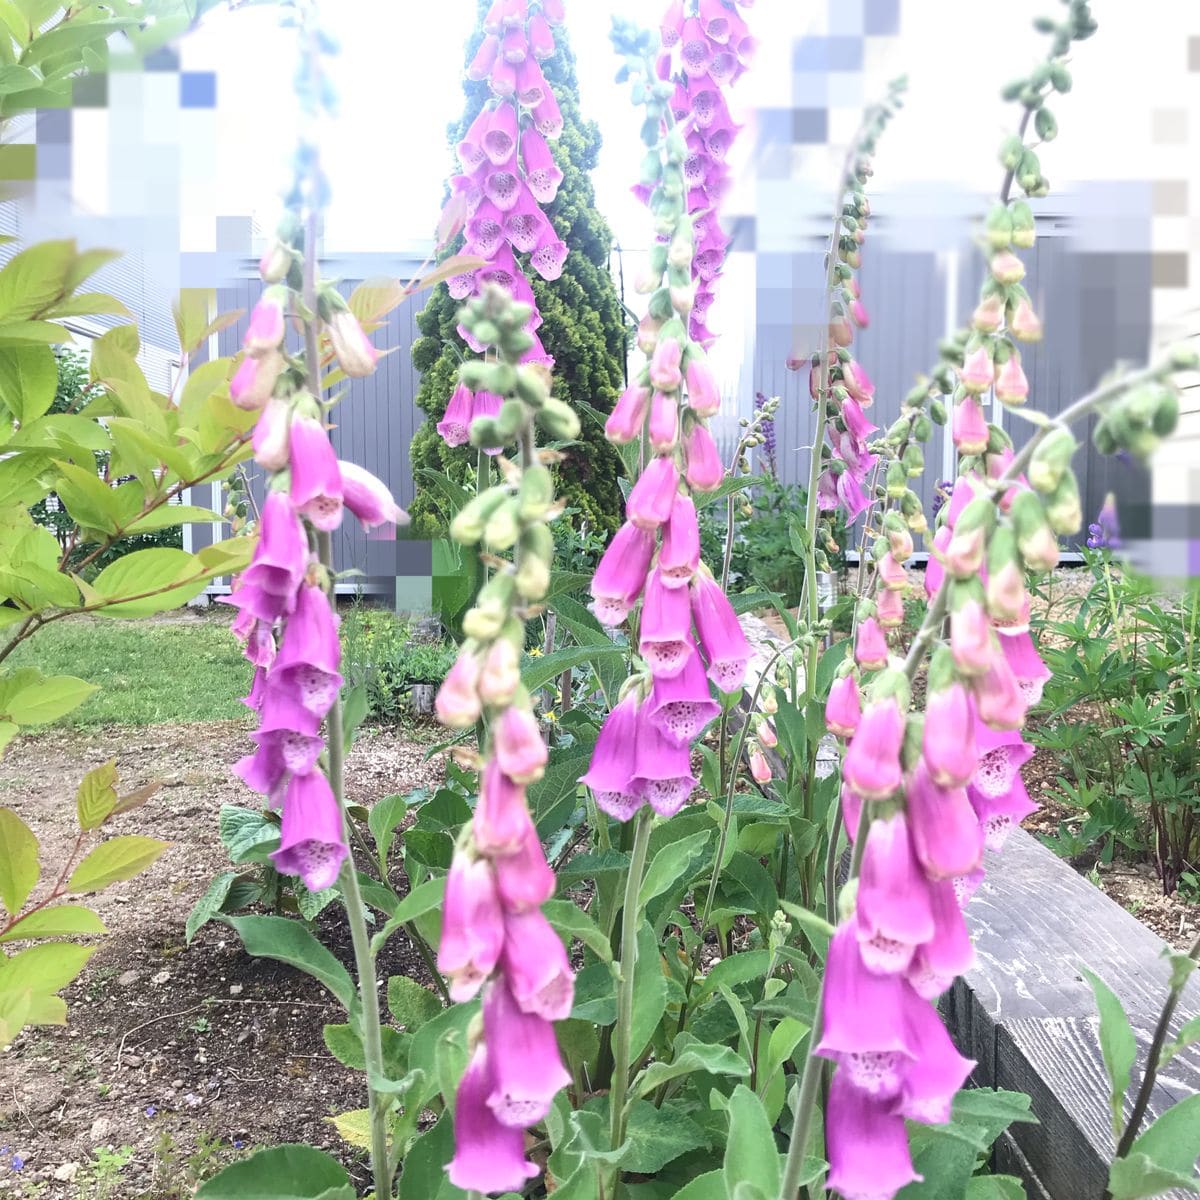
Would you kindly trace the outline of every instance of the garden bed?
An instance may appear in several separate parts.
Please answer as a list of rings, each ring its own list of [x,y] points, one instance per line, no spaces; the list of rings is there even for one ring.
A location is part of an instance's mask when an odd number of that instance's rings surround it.
[[[228,766],[248,750],[248,720],[136,728],[58,729],[12,744],[0,771],[0,802],[17,810],[43,837],[43,869],[50,870],[74,840],[74,788],[84,771],[116,755],[124,788],[162,778],[164,787],[146,806],[121,818],[119,832],[150,833],[173,844],[147,873],[96,896],[94,907],[111,930],[77,983],[66,991],[69,1025],[26,1030],[2,1056],[5,1085],[0,1103],[0,1195],[165,1200],[191,1195],[195,1180],[257,1145],[308,1140],[341,1156],[360,1183],[367,1180],[360,1161],[323,1118],[362,1104],[362,1076],[338,1063],[322,1045],[321,1023],[344,1019],[341,1009],[313,979],[275,962],[248,957],[235,933],[215,921],[200,929],[190,947],[184,943],[184,921],[212,876],[229,867],[216,822],[222,803],[258,805]],[[441,760],[423,761],[437,730],[365,727],[346,764],[349,800],[369,805],[383,796],[442,780]],[[405,974],[429,982],[425,967],[400,933],[381,956],[382,975]],[[340,908],[332,907],[318,918],[318,936],[345,962],[352,956]]]

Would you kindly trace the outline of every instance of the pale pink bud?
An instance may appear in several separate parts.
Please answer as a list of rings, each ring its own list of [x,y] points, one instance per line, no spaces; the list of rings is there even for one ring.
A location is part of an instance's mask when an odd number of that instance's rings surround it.
[[[979,758],[969,697],[963,685],[955,681],[948,687],[928,695],[923,733],[923,756],[931,777],[941,787],[961,787],[966,785],[974,774]]]
[[[889,655],[886,637],[875,617],[870,617],[860,622],[857,630],[854,651],[855,662],[864,670],[877,670],[886,666]]]
[[[828,331],[830,340],[835,346],[846,347],[850,345],[853,339],[853,329],[850,322],[843,313],[834,317],[830,322]]]
[[[277,237],[268,246],[260,260],[259,271],[261,277],[265,283],[278,283],[285,278],[292,265],[292,253]]]
[[[608,440],[617,444],[625,444],[633,441],[641,435],[651,396],[650,389],[635,383],[626,388],[618,399],[606,421],[605,428],[605,435]]]
[[[669,519],[679,482],[678,471],[672,459],[667,457],[656,457],[648,465],[632,488],[628,498],[626,511],[628,520],[641,529],[656,529]]]
[[[876,567],[880,583],[888,590],[903,590],[907,585],[907,573],[905,568],[889,553],[883,555],[877,562]]]
[[[853,675],[849,674],[836,679],[831,686],[825,709],[825,721],[827,730],[840,738],[852,737],[858,727],[861,716],[861,701],[858,685]]]
[[[989,615],[998,622],[1009,624],[1028,620],[1029,598],[1025,585],[1024,576],[1016,560],[1010,560],[997,570],[990,570],[986,585],[986,602]]]
[[[956,579],[965,579],[977,576],[983,563],[986,546],[986,531],[982,526],[965,531],[957,529],[952,536],[943,557],[944,568]]]
[[[235,405],[244,410],[260,409],[268,402],[284,365],[283,356],[277,353],[266,353],[258,357],[247,353],[230,381],[230,398]]]
[[[910,558],[914,551],[914,546],[911,532],[906,526],[898,529],[888,529],[886,532],[892,557],[901,563]]]
[[[688,485],[695,490],[703,492],[712,491],[719,487],[724,478],[725,472],[715,442],[706,426],[698,422],[693,424],[685,438],[686,469],[685,474]]]
[[[541,778],[549,756],[532,711],[519,707],[506,708],[492,728],[496,758],[501,770],[518,784],[529,784]]]
[[[255,461],[267,471],[281,471],[289,462],[289,428],[292,408],[290,402],[273,396],[263,409],[255,426],[252,438]],[[256,361],[248,358],[248,362]]]
[[[1019,405],[1024,403],[1028,395],[1029,385],[1020,363],[1018,355],[1013,352],[996,377],[995,392],[998,399],[1009,405]]]
[[[877,597],[876,606],[876,620],[883,629],[900,628],[904,622],[904,593],[900,590],[885,590]]]
[[[492,643],[484,658],[478,685],[479,694],[484,703],[494,708],[510,704],[520,684],[520,664],[517,649],[507,637],[501,637]]]
[[[651,399],[648,435],[651,448],[661,454],[673,450],[678,441],[679,429],[679,410],[675,392],[655,391]]]
[[[955,445],[960,454],[973,455],[981,453],[986,449],[990,436],[987,423],[981,406],[976,396],[968,394],[955,405],[952,418],[952,434]]]
[[[760,744],[766,748],[774,748],[778,745],[778,740],[776,732],[771,722],[767,721],[763,721],[758,725],[756,733]]]
[[[456,729],[470,728],[479,718],[482,711],[478,688],[481,665],[475,654],[464,649],[460,652],[458,657],[443,681],[435,699],[435,707],[438,718],[446,726]]]
[[[373,373],[379,354],[367,337],[354,314],[346,309],[333,312],[327,323],[329,338],[339,365],[344,374],[351,377],[363,377]]]
[[[260,355],[277,350],[284,338],[285,326],[285,306],[287,295],[286,289],[279,287],[269,287],[252,310],[243,345],[251,355]]]
[[[658,342],[658,336],[663,322],[647,314],[638,325],[637,343],[638,349],[647,356],[652,355]]]
[[[751,750],[749,758],[751,774],[754,780],[761,785],[768,783],[772,777],[771,768],[765,757],[761,748],[756,743]]]
[[[965,389],[969,392],[978,394],[986,391],[992,386],[994,375],[992,359],[986,347],[981,345],[966,357],[963,366],[959,370],[960,381]]]
[[[693,359],[688,365],[686,374],[688,403],[694,412],[703,417],[711,417],[720,410],[720,396],[711,370],[705,360]]]
[[[672,391],[679,388],[682,381],[680,366],[682,358],[682,347],[678,339],[672,337],[658,342],[651,358],[649,370],[651,382],[656,389],[664,391]]]
[[[973,327],[980,332],[993,333],[1000,327],[1004,316],[1004,306],[1002,298],[997,295],[990,295],[981,301],[974,311],[972,318]]]
[[[1017,305],[1010,325],[1010,329],[1014,337],[1023,342],[1033,342],[1040,341],[1043,335],[1043,328],[1029,301],[1022,298]]]
[[[993,256],[990,263],[990,270],[993,277],[999,282],[1007,285],[1019,282],[1025,275],[1025,266],[1021,259],[1010,251],[1004,250]]]
[[[905,728],[904,714],[894,696],[867,705],[845,754],[843,762],[843,778],[859,795],[868,800],[884,800],[898,790],[902,781],[900,754]]]
[[[955,665],[962,674],[973,676],[983,674],[996,655],[997,649],[988,617],[983,607],[977,600],[968,599],[950,614],[950,644]]]

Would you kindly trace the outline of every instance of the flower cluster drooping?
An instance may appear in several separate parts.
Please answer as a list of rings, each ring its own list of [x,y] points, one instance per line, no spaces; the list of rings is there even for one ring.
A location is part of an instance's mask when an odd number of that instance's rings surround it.
[[[320,729],[342,686],[337,618],[332,602],[332,580],[315,555],[316,538],[338,528],[347,509],[368,529],[392,530],[407,519],[381,481],[353,463],[339,461],[328,437],[327,407],[311,389],[320,365],[288,352],[285,343],[286,319],[300,298],[291,285],[300,279],[299,222],[288,216],[259,267],[267,287],[251,313],[244,341],[244,356],[230,384],[231,399],[240,407],[260,412],[253,434],[254,459],[269,475],[253,560],[235,581],[228,602],[239,610],[232,627],[257,671],[246,704],[258,714],[257,750],[237,763],[233,770],[273,808],[282,808],[281,845],[271,856],[280,873],[299,876],[311,892],[331,887],[347,854],[342,812],[320,763],[326,745]],[[328,349],[345,375],[359,377],[372,371],[378,354],[340,294],[328,285],[319,288],[317,310]]]
[[[528,264],[543,280],[555,280],[561,273],[568,249],[541,208],[554,200],[563,176],[547,143],[560,137],[564,123],[556,99],[539,65],[556,53],[553,27],[563,22],[562,0],[495,0],[484,20],[485,37],[467,72],[470,79],[487,82],[494,97],[475,119],[456,148],[463,172],[450,180],[453,223],[465,225],[464,254],[487,260],[486,266],[451,277],[447,287],[455,300],[477,295],[488,282],[498,285],[530,309],[526,329],[532,338],[520,361],[554,365],[535,332],[542,323],[531,286],[517,256],[528,256]],[[496,393],[475,390],[460,382],[450,399],[437,431],[449,446],[464,446],[475,417],[495,417],[501,400]],[[482,352],[485,344],[462,322],[457,330],[474,351]]]
[[[674,84],[668,103],[685,147],[681,168],[687,215],[694,223],[695,245],[689,268],[695,285],[687,318],[689,338],[707,350],[716,338],[707,326],[707,317],[716,295],[716,284],[724,265],[729,239],[720,226],[719,210],[731,182],[727,159],[740,127],[733,122],[724,92],[745,72],[756,45],[734,0],[671,0],[661,25],[661,46],[655,69],[659,80]],[[653,198],[659,181],[649,155],[645,175],[633,190],[660,217],[670,211]],[[753,0],[735,0],[740,6],[749,7]],[[648,118],[657,133],[657,117]]]
[[[463,830],[448,874],[438,966],[449,979],[452,999],[465,1002],[484,989],[481,1021],[471,1030],[471,1056],[457,1093],[454,1156],[448,1174],[455,1187],[487,1193],[520,1190],[539,1170],[525,1158],[525,1129],[543,1120],[555,1095],[569,1080],[559,1054],[553,1023],[568,1016],[573,1004],[574,980],[563,943],[540,910],[556,886],[526,802],[526,787],[542,777],[548,758],[530,696],[521,683],[520,665],[527,612],[547,596],[554,542],[547,523],[558,515],[549,468],[554,453],[534,450],[534,425],[556,440],[576,437],[580,427],[570,408],[550,395],[550,374],[543,365],[519,361],[532,343],[528,307],[491,285],[462,309],[460,320],[484,346],[495,343],[498,359],[465,363],[460,374],[470,388],[495,393],[501,401],[496,417],[477,417],[469,432],[474,446],[519,446],[518,460],[499,458],[502,482],[482,491],[455,517],[450,533],[459,543],[487,550],[494,572],[462,621],[466,639],[435,700],[439,719],[453,729],[468,729],[483,720],[487,731],[481,746],[479,798],[473,819]],[[511,561],[490,557],[513,551]]]
[[[647,360],[615,406],[606,424],[606,437],[619,445],[643,439],[650,455],[626,502],[626,520],[600,561],[591,585],[594,613],[604,625],[620,625],[638,605],[636,647],[645,668],[628,681],[600,733],[585,781],[603,812],[626,821],[647,803],[664,818],[675,814],[688,799],[697,781],[691,770],[691,745],[720,710],[709,683],[728,693],[741,687],[751,651],[724,591],[701,560],[695,495],[717,489],[725,473],[707,422],[719,409],[720,397],[703,349],[685,328],[694,289],[689,273],[696,245],[694,224],[686,211],[684,167],[689,151],[680,129],[669,120],[672,83],[654,79],[645,67],[646,37],[615,28],[614,43],[627,55],[623,76],[640,76],[647,114],[642,133],[657,170],[649,201],[665,243],[639,288],[650,294],[649,313],[640,326],[638,342]]]

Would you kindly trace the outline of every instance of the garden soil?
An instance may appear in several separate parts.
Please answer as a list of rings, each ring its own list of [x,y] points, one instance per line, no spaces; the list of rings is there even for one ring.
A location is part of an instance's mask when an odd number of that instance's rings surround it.
[[[260,800],[230,773],[228,765],[252,748],[247,721],[196,725],[56,730],[14,741],[0,765],[0,805],[14,808],[41,838],[43,874],[52,877],[75,838],[74,789],[85,771],[116,757],[122,793],[157,779],[164,785],[146,805],[112,821],[111,832],[150,834],[172,844],[148,872],[89,899],[110,930],[81,976],[64,994],[69,1004],[69,1025],[24,1031],[0,1057],[0,1197],[166,1200],[192,1195],[196,1181],[259,1145],[306,1141],[338,1154],[357,1183],[369,1185],[364,1156],[343,1143],[326,1117],[366,1105],[361,1075],[336,1062],[323,1045],[322,1024],[344,1020],[342,1010],[314,980],[277,962],[249,958],[232,929],[212,921],[185,945],[185,918],[214,875],[229,868],[216,823],[222,803],[256,805]],[[347,796],[368,806],[383,796],[442,781],[442,760],[423,761],[437,731],[431,726],[412,730],[364,727],[347,761]],[[380,978],[402,973],[432,985],[423,963],[401,931],[380,955]],[[318,918],[317,936],[348,966],[353,954],[340,910],[333,905]]]

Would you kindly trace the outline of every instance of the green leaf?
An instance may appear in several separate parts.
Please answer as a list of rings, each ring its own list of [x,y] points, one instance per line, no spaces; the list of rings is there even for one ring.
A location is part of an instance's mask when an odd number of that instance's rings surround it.
[[[1200,1155],[1200,1095],[1190,1095],[1166,1110],[1132,1143],[1131,1154],[1143,1155],[1158,1167],[1183,1176],[1194,1177],[1195,1161]]]
[[[94,590],[108,603],[94,610],[100,615],[114,617],[141,617],[180,607],[204,590],[209,574],[193,555],[177,548],[157,547],[132,552],[118,559],[103,569],[93,582]]]
[[[324,1041],[331,1054],[346,1066],[362,1071],[366,1070],[365,1052],[361,1038],[349,1024],[326,1024],[323,1028]],[[411,1041],[410,1036],[384,1024],[380,1030],[385,1074],[396,1079],[402,1076],[408,1071],[408,1052]]]
[[[213,879],[205,893],[196,903],[190,912],[185,924],[185,942],[189,945],[198,930],[221,911],[233,884],[239,877],[237,872],[229,871],[220,874]]]
[[[1030,1112],[1031,1098],[1023,1093],[985,1088],[969,1088],[958,1092],[953,1101],[953,1119],[960,1128],[968,1128],[978,1134],[977,1143],[980,1149],[986,1149],[1013,1123],[1038,1124],[1037,1118]]]
[[[368,817],[368,826],[376,846],[381,863],[386,863],[395,835],[395,831],[402,822],[407,812],[407,799],[404,795],[393,794],[380,799],[371,808]]]
[[[568,647],[534,659],[522,671],[522,685],[531,692],[543,687],[567,669],[587,664],[597,666],[615,661],[624,661],[626,650],[611,642],[607,647],[596,645]]]
[[[667,1007],[668,997],[667,981],[663,973],[661,953],[654,930],[648,922],[643,921],[637,936],[637,959],[634,971],[633,1000],[633,1013],[630,1025],[631,1061],[636,1061],[648,1045]]]
[[[344,690],[343,694],[342,715],[343,739],[347,750],[353,745],[355,735],[359,727],[369,714],[370,706],[368,691],[365,685],[359,684]]]
[[[281,916],[232,916],[226,919],[240,936],[248,954],[284,962],[306,972],[327,987],[348,1011],[354,1002],[355,987],[345,967],[299,922]]]
[[[743,1078],[750,1074],[750,1065],[730,1047],[691,1041],[685,1033],[676,1038],[673,1061],[669,1063],[657,1062],[648,1065],[635,1084],[633,1094],[638,1097],[647,1095],[662,1084],[677,1077],[699,1071],[717,1075],[726,1075]]]
[[[78,975],[97,948],[81,946],[66,942],[54,942],[28,948],[0,961],[0,991],[29,989],[34,993],[54,993],[71,983]]]
[[[98,828],[111,814],[117,803],[117,794],[115,785],[117,780],[116,758],[87,772],[77,788],[76,799],[77,820],[81,830],[88,831]]]
[[[639,892],[638,903],[642,909],[653,899],[668,890],[687,870],[694,860],[700,856],[712,838],[714,831],[708,830],[668,843],[658,851],[646,872]]]
[[[349,1110],[323,1119],[334,1127],[338,1133],[349,1145],[362,1149],[369,1150],[372,1144],[372,1130],[371,1113],[369,1109]]]
[[[610,848],[605,850],[576,856],[570,859],[557,874],[558,881],[560,888],[588,879],[592,879],[624,873],[628,870],[630,863],[630,854]]]
[[[1123,1100],[1130,1083],[1131,1072],[1136,1058],[1136,1042],[1129,1020],[1119,999],[1103,981],[1086,967],[1081,967],[1094,992],[1100,1017],[1099,1036],[1103,1058],[1110,1083],[1110,1104],[1114,1137],[1119,1139],[1123,1128]]]
[[[581,751],[577,745],[567,750],[551,750],[549,762],[541,779],[527,788],[527,800],[540,837],[548,837],[559,829],[570,816],[575,807],[580,777],[586,772],[591,754],[590,748]]]
[[[376,954],[396,929],[441,906],[445,895],[446,879],[444,875],[424,881],[401,901],[385,925],[372,939],[372,953]]]
[[[437,995],[413,979],[403,976],[390,976],[387,986],[387,1000],[390,1013],[397,1023],[411,1033],[442,1012],[442,1005]]]
[[[168,847],[169,843],[141,835],[126,835],[107,840],[94,848],[76,868],[67,882],[67,891],[74,893],[83,893],[101,890],[113,883],[129,880],[151,865]]]
[[[627,1125],[628,1150],[621,1161],[622,1170],[652,1175],[682,1155],[708,1145],[708,1140],[702,1128],[689,1116],[684,1108],[668,1101],[660,1109],[645,1100],[638,1100],[630,1108]]]
[[[246,1159],[228,1166],[199,1187],[196,1200],[355,1200],[356,1193],[344,1168],[328,1154],[308,1145],[284,1145],[258,1151]]]
[[[58,240],[39,243],[15,255],[0,272],[0,321],[9,324],[25,321],[50,305],[66,290],[67,275],[76,259],[76,246],[73,240]]]
[[[32,725],[49,723],[58,719],[76,708],[97,689],[96,685],[71,676],[50,676],[19,691],[8,701],[7,710],[10,717],[17,725]]]
[[[1200,1191],[1200,1182],[1190,1170],[1184,1173],[1161,1167],[1144,1154],[1131,1151],[1127,1157],[1113,1162],[1110,1171],[1108,1187],[1112,1200],[1138,1200],[1159,1195],[1167,1191],[1176,1189],[1194,1192]]]
[[[0,345],[0,400],[23,427],[48,411],[56,395],[58,374],[55,353],[46,345]]]
[[[8,932],[0,936],[0,942],[10,942],[42,938],[100,935],[108,932],[98,916],[90,909],[77,905],[63,904],[34,911],[20,921]]]
[[[0,812],[0,900],[10,915],[17,915],[39,879],[38,840],[22,819],[12,809],[2,808]]]
[[[1005,1175],[982,1175],[971,1179],[967,1185],[964,1200],[1027,1200],[1026,1193],[1020,1180],[1014,1177]]]
[[[835,931],[834,927],[824,918],[800,906],[788,901],[780,900],[780,906],[784,912],[798,922],[807,933],[814,934],[825,942],[832,938]]]
[[[739,1084],[730,1096],[728,1106],[730,1125],[722,1168],[728,1197],[733,1200],[736,1186],[741,1180],[755,1184],[768,1198],[779,1195],[781,1180],[778,1152],[763,1103],[747,1086]]]
[[[146,533],[188,524],[220,522],[223,518],[217,513],[197,505],[163,504],[139,517],[125,527],[125,534]]]
[[[480,1001],[474,1000],[466,1003],[455,1004],[443,1010],[432,1019],[428,1021],[414,1034],[410,1045],[409,1060],[409,1070],[420,1070],[427,1081],[435,1081],[437,1077],[437,1046],[444,1037],[456,1037],[464,1039],[470,1022],[480,1010]],[[429,1096],[437,1094],[435,1082]]]
[[[543,906],[543,913],[559,934],[569,943],[572,938],[577,938],[603,962],[612,962],[612,950],[608,939],[589,915],[581,910],[574,902],[567,900],[551,900]]]
[[[245,808],[226,804],[221,806],[219,817],[219,835],[232,862],[238,864],[250,861],[266,862],[270,852],[278,847],[280,836],[279,825],[267,819],[265,810]]]
[[[760,978],[766,973],[770,960],[770,953],[764,949],[740,952],[724,958],[714,964],[707,974],[700,982],[696,994],[697,1002],[722,986],[733,986]]]
[[[453,1120],[449,1112],[444,1112],[433,1127],[420,1134],[406,1153],[398,1187],[398,1200],[448,1200],[452,1197],[465,1200],[465,1194],[449,1184],[445,1168],[454,1153]]]

